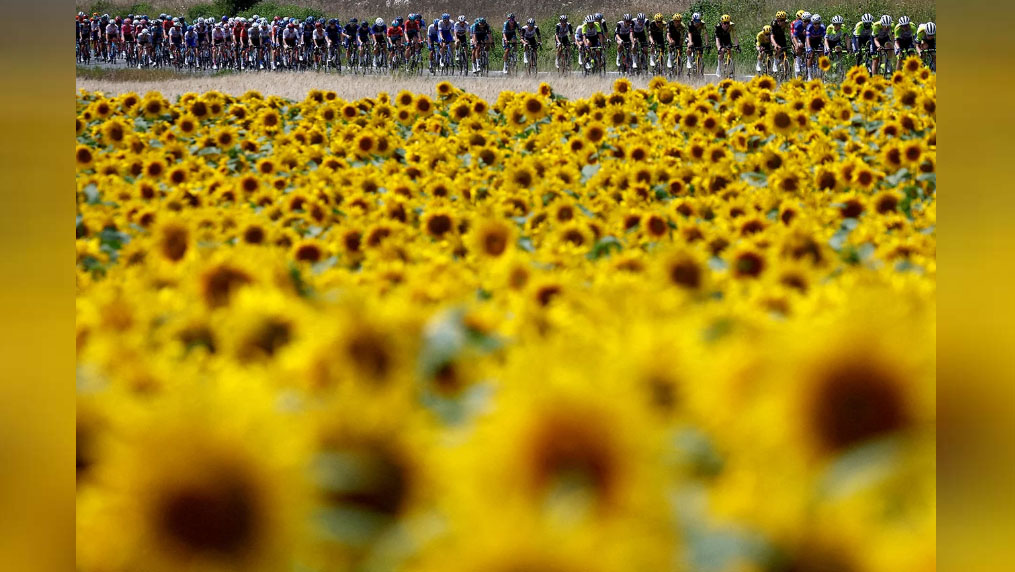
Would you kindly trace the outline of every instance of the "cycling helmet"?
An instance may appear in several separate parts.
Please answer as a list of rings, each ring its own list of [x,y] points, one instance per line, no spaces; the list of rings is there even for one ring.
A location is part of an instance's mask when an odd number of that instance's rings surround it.
[[[814,14],[812,17],[812,23],[816,24],[820,24],[821,20],[821,16],[818,14]]]
[[[132,19],[129,17],[125,19],[123,23],[126,25],[128,25],[132,24]]]
[[[510,13],[507,15],[507,19],[509,20],[513,20],[515,19],[515,15],[514,13]]]
[[[479,23],[481,23],[485,24],[486,22],[485,17],[479,17],[478,20]]]
[[[447,13],[443,13],[441,17],[441,19],[446,21],[450,19],[450,15]]]
[[[463,15],[459,15],[457,19],[458,22],[466,22],[467,18]]]
[[[812,14],[809,12],[804,12],[804,13],[801,18],[804,21],[808,21],[812,19]]]
[[[335,25],[338,23],[337,19],[333,18],[330,18],[328,22],[329,25]]]
[[[290,21],[287,25],[287,28],[291,28],[289,29],[295,28],[295,24],[291,22]]]
[[[532,26],[536,25],[535,24],[535,22],[534,18],[529,18],[527,21],[527,25]]]
[[[379,17],[375,19],[375,25],[379,26],[383,26],[385,23],[383,19]]]
[[[663,20],[663,15],[660,13],[656,13],[653,18],[655,22],[662,22]]]
[[[626,22],[630,22],[632,19],[630,14],[624,14],[622,19]]]
[[[320,28],[322,27],[322,23],[320,22],[315,22],[315,28]]]
[[[561,22],[566,22],[568,19],[567,15],[561,15],[560,14],[559,19]]]
[[[696,23],[701,21],[701,14],[697,12],[694,12],[692,16],[692,22]]]
[[[596,13],[593,18],[597,21],[602,21],[604,17],[601,13]]]
[[[861,23],[869,25],[872,24],[874,20],[872,15],[868,13],[865,13],[861,18]]]
[[[936,27],[935,23],[932,22],[928,22],[925,29],[926,35],[930,36],[934,36],[936,33]]]
[[[594,22],[594,19],[593,15],[587,15],[584,20],[585,25],[586,24],[589,24]]]
[[[81,17],[85,17],[85,13],[80,11],[79,11],[78,15],[79,19]]]
[[[354,25],[358,24],[358,19],[354,17],[349,20],[349,23]]]
[[[806,12],[803,10],[798,10],[795,15],[797,19],[802,19],[803,16]]]
[[[126,17],[126,19],[132,19],[134,18],[134,14],[133,13],[129,13]]]
[[[770,25],[765,25],[763,28],[762,32],[767,35],[770,34],[771,34],[772,29]]]
[[[787,12],[783,11],[778,11],[775,17],[776,20],[784,20],[788,18],[788,16]]]
[[[842,16],[838,15],[832,17],[832,24],[835,25],[843,24],[844,20]]]
[[[643,21],[646,19],[646,15],[643,13],[638,13],[636,17],[639,21]]]
[[[910,24],[910,18],[907,16],[903,16],[898,20],[898,24],[902,26],[906,26]]]
[[[107,12],[102,15],[102,19],[107,20],[110,18],[110,17]]]
[[[397,19],[396,17],[396,26],[400,26],[404,23],[404,19],[402,17],[398,17]]]
[[[731,23],[731,16],[727,14],[725,14],[721,16],[721,23]]]
[[[678,13],[674,13],[672,17],[672,20],[678,23],[682,21],[682,15]]]
[[[881,25],[884,26],[890,26],[891,24],[891,17],[888,15],[883,15],[880,20]]]
[[[360,23],[360,27],[361,29],[365,29],[369,28],[369,25],[367,21],[364,21]]]

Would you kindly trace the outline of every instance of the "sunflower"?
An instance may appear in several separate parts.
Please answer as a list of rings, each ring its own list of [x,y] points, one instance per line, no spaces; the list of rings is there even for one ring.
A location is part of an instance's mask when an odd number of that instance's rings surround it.
[[[454,90],[454,86],[450,82],[446,81],[441,81],[436,86],[436,92],[442,99],[447,98],[452,95]]]
[[[522,107],[527,117],[533,121],[537,121],[547,115],[547,108],[542,98],[534,94],[530,94],[523,99]]]
[[[766,126],[770,132],[785,136],[790,134],[796,129],[797,125],[793,114],[789,108],[783,105],[779,105],[768,109],[765,117],[766,121]]]
[[[105,144],[117,147],[123,147],[126,141],[127,135],[127,125],[121,119],[114,117],[104,122],[101,127],[102,139]]]
[[[505,255],[513,247],[515,234],[515,227],[504,220],[487,218],[482,220],[470,230],[471,251],[481,256],[491,258],[499,258]]]
[[[159,224],[154,233],[156,237],[157,252],[164,259],[171,262],[180,262],[192,249],[193,236],[189,226],[178,220],[171,220]]]
[[[878,181],[878,175],[865,163],[858,166],[853,172],[852,183],[858,188],[866,191],[872,189]]]
[[[176,121],[176,125],[180,133],[185,136],[192,136],[197,130],[199,125],[197,120],[193,115],[187,114],[182,114]]]
[[[81,144],[76,145],[75,158],[75,162],[78,169],[83,170],[91,168],[94,164],[95,158],[95,153],[89,146]]]
[[[216,131],[218,132],[214,135],[215,145],[222,150],[227,150],[231,148],[235,145],[237,137],[235,131],[229,127],[224,127]]]
[[[818,60],[818,66],[821,71],[826,72],[831,69],[831,62],[828,56],[822,55]]]
[[[422,222],[425,233],[435,239],[441,239],[455,232],[455,218],[451,210],[445,209],[436,209],[429,212],[424,216]]]
[[[272,410],[270,397],[263,391],[242,387],[238,380],[228,379],[214,385],[219,391],[196,383],[134,427],[124,428],[123,434],[129,436],[112,457],[107,476],[119,510],[109,516],[118,520],[122,546],[121,560],[132,568],[163,572],[184,568],[273,570],[294,558],[293,547],[303,528],[300,520],[308,516],[310,486],[300,472],[305,450],[291,424],[287,428]],[[226,405],[243,394],[243,408]],[[290,438],[277,438],[287,432]]]

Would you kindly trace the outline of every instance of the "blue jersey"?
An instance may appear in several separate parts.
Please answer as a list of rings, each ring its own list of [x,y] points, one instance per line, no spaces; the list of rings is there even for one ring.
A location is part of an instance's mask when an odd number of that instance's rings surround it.
[[[808,38],[815,39],[823,39],[826,33],[826,29],[824,25],[820,24],[809,24],[806,30],[806,34]]]
[[[801,20],[797,20],[792,23],[792,32],[795,37],[801,40],[805,38],[806,34],[806,30],[808,25]]]
[[[430,42],[439,42],[439,32],[436,23],[434,23],[427,27],[427,37]]]
[[[502,31],[506,41],[514,40],[519,28],[517,22],[505,21]]]
[[[453,35],[454,25],[450,20],[440,20],[437,24],[441,42],[449,42],[453,41]]]
[[[478,37],[483,38],[489,36],[490,32],[490,28],[488,24],[484,22],[483,24],[475,23],[471,26],[470,31]]]
[[[386,35],[387,29],[387,25],[379,25],[375,24],[370,27],[370,34],[375,36],[380,35]]]

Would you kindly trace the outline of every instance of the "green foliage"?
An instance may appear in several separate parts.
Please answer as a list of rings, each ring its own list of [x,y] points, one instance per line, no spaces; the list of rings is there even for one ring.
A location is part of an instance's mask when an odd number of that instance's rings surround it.
[[[294,17],[299,20],[303,20],[307,17],[321,18],[325,17],[325,13],[319,10],[288,4],[281,4],[268,0],[270,1],[261,1],[254,3],[248,8],[238,12],[238,16],[250,17],[256,14],[270,20],[275,16],[286,17]],[[345,14],[343,20],[347,18],[349,14]]]

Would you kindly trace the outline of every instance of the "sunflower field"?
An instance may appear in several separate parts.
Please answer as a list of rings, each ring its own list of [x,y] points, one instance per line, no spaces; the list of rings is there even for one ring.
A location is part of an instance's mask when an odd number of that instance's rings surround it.
[[[160,95],[78,93],[76,100],[77,566],[79,571],[319,571],[884,571],[935,570],[936,77],[912,59],[889,80],[854,69],[840,86],[793,81],[777,87],[767,78],[690,87],[655,78],[642,90],[619,78],[609,93],[567,101],[545,84],[537,93],[504,92],[492,103],[442,82],[431,95],[400,92],[350,102],[316,89],[300,102],[259,94],[187,93],[173,103]]]

